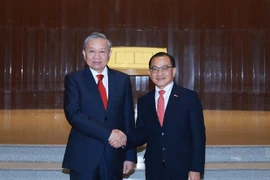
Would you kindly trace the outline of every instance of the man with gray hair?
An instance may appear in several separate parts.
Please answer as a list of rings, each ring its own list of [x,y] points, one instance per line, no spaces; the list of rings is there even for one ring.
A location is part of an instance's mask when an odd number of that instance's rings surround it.
[[[70,180],[121,180],[123,175],[132,171],[137,160],[136,149],[132,149],[125,151],[120,147],[126,144],[126,133],[131,132],[135,127],[131,82],[129,76],[121,72],[109,68],[107,64],[111,55],[111,43],[104,34],[94,32],[85,39],[82,52],[85,61],[88,66],[87,68],[66,75],[65,80],[64,103],[64,109],[66,118],[71,126],[71,130],[69,136],[65,153],[62,167],[70,170]],[[113,142],[121,148],[114,148],[107,142]]]

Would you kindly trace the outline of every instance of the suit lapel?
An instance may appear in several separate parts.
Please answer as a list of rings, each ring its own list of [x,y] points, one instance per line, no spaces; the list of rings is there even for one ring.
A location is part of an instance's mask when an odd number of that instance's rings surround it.
[[[85,68],[83,72],[83,77],[82,75],[83,81],[85,84],[88,90],[89,95],[91,95],[94,100],[95,98],[95,102],[100,106],[104,107],[103,104],[102,100],[100,96],[99,89],[98,91],[97,85],[93,76],[89,68]]]
[[[174,106],[179,100],[180,96],[180,92],[177,86],[174,84],[170,95],[169,98],[167,107],[169,108]]]
[[[171,113],[175,108],[179,108],[180,91],[179,91],[178,87],[174,84],[170,95],[169,97],[167,106],[165,112],[163,126],[167,125],[166,124],[166,122],[170,121],[172,118],[170,116],[171,114],[175,114],[176,113]]]
[[[94,94],[97,94],[98,92],[97,86],[95,81],[93,76],[91,72],[87,67],[85,70],[84,68],[83,75],[84,76],[82,76],[84,80],[83,81],[88,89],[89,91],[90,92]],[[96,85],[96,88],[93,87],[95,87]]]
[[[149,95],[149,100],[148,102],[150,103],[148,107],[149,109],[149,114],[153,114],[154,116],[153,115],[153,120],[156,122],[158,127],[161,127],[159,121],[157,114],[156,106],[155,97],[155,90],[153,90]]]
[[[111,69],[107,67],[108,69],[108,95],[109,93],[108,98],[108,104],[107,109],[110,108],[112,102],[111,99],[110,101],[111,97],[114,97],[115,93],[117,93],[116,90],[117,83],[116,81],[115,74]]]

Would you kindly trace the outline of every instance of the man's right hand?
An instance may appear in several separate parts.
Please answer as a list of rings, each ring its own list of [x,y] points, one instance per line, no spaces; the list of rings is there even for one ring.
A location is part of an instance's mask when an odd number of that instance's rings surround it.
[[[127,138],[125,134],[121,131],[121,130],[116,129],[112,130],[111,134],[108,140],[110,145],[115,148],[118,148],[126,145]]]

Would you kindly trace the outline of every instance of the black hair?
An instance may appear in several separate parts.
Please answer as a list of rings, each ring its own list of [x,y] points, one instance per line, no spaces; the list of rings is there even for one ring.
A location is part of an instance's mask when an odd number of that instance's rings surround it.
[[[166,56],[169,57],[172,67],[175,67],[175,61],[172,55],[169,54],[164,52],[159,52],[155,54],[150,58],[149,63],[149,69],[151,67],[151,63],[153,58],[158,57]]]

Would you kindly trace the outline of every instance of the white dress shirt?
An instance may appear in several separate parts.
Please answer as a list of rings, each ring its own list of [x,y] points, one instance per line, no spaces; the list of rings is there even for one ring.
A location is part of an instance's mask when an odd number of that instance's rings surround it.
[[[108,71],[107,66],[106,66],[103,71],[102,73],[98,73],[98,72],[90,68],[89,68],[92,73],[94,78],[96,82],[97,85],[98,82],[97,74],[98,76],[98,74],[102,74],[104,76],[102,80],[102,82],[105,88],[106,88],[107,100],[108,98]]]
[[[165,107],[164,109],[166,112],[166,109],[168,102],[172,89],[174,82],[172,82],[166,86],[163,90],[165,90],[165,92],[163,96],[164,98]],[[155,100],[156,110],[157,108],[157,104],[159,96],[159,93],[158,92],[162,89],[159,89],[156,85],[155,90]]]

